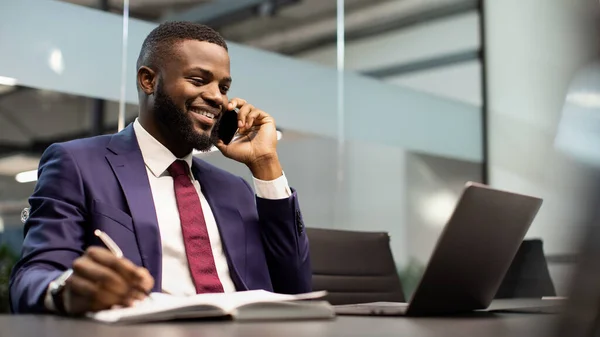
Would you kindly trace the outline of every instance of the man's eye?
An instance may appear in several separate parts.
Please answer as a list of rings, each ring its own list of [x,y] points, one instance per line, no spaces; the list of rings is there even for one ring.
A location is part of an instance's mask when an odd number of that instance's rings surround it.
[[[195,85],[204,85],[204,79],[200,78],[191,78],[192,83]]]
[[[227,93],[229,91],[229,87],[227,86],[221,86],[220,89],[222,93],[223,94]]]

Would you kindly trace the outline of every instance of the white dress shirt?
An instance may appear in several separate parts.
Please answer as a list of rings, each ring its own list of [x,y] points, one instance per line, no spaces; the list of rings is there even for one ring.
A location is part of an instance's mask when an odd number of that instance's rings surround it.
[[[177,159],[185,160],[191,169],[192,161],[192,153],[182,158],[177,158],[163,145],[145,130],[136,118],[133,126],[139,147],[143,157],[153,197],[161,239],[162,249],[162,291],[177,295],[188,296],[196,293],[186,254],[174,189],[173,179],[166,170]],[[236,290],[231,277],[217,224],[210,206],[202,192],[199,182],[190,173],[190,177],[198,194],[204,215],[218,276],[222,284],[224,292],[232,292]],[[292,195],[286,178],[283,173],[282,176],[272,181],[265,181],[253,178],[256,193],[258,197],[269,199],[285,199]],[[45,305],[51,310],[55,310],[48,290],[45,300]]]
[[[191,295],[196,293],[187,260],[174,189],[173,179],[166,170],[177,158],[170,151],[147,132],[136,119],[134,123],[134,129],[137,139],[146,167],[155,207],[162,244],[162,290],[175,295]],[[223,287],[224,292],[235,292],[235,287],[231,279],[217,224],[209,204],[202,192],[199,182],[190,174],[190,178],[199,196],[211,244],[213,254],[218,275]],[[283,175],[279,178],[271,182],[260,181],[255,183],[256,192],[258,196],[275,199],[287,198],[291,195],[285,176]],[[192,155],[191,153],[183,158],[178,158],[187,162],[191,173]]]

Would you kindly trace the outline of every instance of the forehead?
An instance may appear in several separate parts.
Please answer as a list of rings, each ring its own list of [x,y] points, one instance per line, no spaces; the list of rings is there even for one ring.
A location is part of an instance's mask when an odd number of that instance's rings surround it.
[[[179,71],[185,71],[190,69],[199,68],[212,72],[217,77],[230,77],[230,61],[228,53],[224,48],[213,43],[194,40],[186,40],[176,43],[173,47],[174,56],[169,63],[173,67],[179,68]]]

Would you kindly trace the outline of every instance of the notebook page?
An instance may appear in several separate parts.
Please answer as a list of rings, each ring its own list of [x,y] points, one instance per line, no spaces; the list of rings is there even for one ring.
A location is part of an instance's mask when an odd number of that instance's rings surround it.
[[[229,293],[217,293],[201,294],[189,296],[175,296],[162,293],[155,293],[151,295],[151,300],[145,300],[137,306],[155,306],[159,303],[169,305],[177,305],[183,307],[190,307],[200,305],[210,305],[218,307],[228,312],[238,307],[248,304],[262,302],[276,302],[298,300],[318,298],[326,295],[326,291],[322,291],[293,295],[275,293],[263,290],[251,290]]]
[[[250,291],[245,291],[233,293],[224,298],[224,302],[219,305],[227,311],[230,312],[237,308],[251,303],[268,302],[276,302],[300,300],[320,298],[326,295],[327,291],[320,291],[294,295],[274,293],[263,290],[254,290]]]
[[[116,306],[110,309],[101,311],[94,313],[88,313],[86,317],[96,320],[107,322],[115,322],[123,320],[142,320],[146,317],[150,320],[161,316],[160,313],[173,313],[179,311],[184,311],[196,304],[195,310],[198,311],[199,317],[201,312],[211,310],[211,316],[215,316],[215,310],[224,314],[220,308],[217,308],[219,302],[223,302],[218,297],[219,294],[204,294],[201,301],[197,300],[191,303],[189,297],[182,297],[159,293],[152,293],[149,297],[141,301],[137,301],[132,307],[124,307]]]

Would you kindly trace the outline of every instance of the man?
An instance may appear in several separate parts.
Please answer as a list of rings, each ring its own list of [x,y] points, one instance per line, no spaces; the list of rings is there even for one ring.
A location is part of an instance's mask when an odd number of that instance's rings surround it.
[[[22,257],[13,270],[10,282],[11,308],[16,313],[54,312],[74,315],[106,309],[116,305],[130,305],[151,291],[161,291],[177,295],[262,289],[284,293],[310,292],[311,276],[308,245],[296,194],[288,185],[276,153],[276,130],[273,118],[242,99],[228,99],[227,92],[231,84],[229,56],[226,43],[220,35],[206,26],[189,23],[173,22],[162,24],[152,31],[144,41],[137,64],[137,81],[140,110],[137,120],[117,134],[77,140],[50,146],[41,157],[37,185],[30,199],[30,215],[26,223]],[[253,175],[256,195],[244,180],[191,156],[193,149],[208,151],[214,143],[226,157],[245,164]],[[238,109],[238,128],[243,137],[227,145],[215,137],[214,129],[223,111]],[[117,258],[94,234],[96,229],[105,232],[123,251],[123,258]]]

